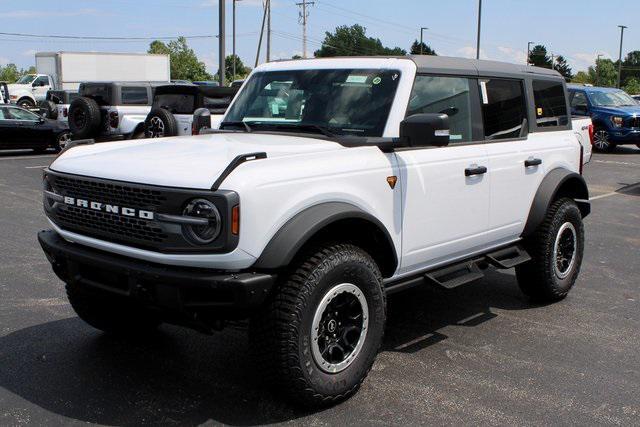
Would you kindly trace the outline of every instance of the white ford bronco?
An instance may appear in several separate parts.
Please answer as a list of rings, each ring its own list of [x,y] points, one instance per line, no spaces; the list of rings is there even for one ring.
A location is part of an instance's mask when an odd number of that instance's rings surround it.
[[[565,297],[578,277],[584,249],[583,217],[590,213],[587,187],[581,173],[584,151],[572,127],[564,80],[556,71],[494,62],[428,56],[422,57],[319,59],[269,63],[255,69],[227,111],[220,129],[203,135],[69,146],[44,172],[44,208],[52,229],[38,233],[39,241],[60,280],[65,281],[69,300],[78,315],[89,324],[108,333],[146,334],[165,321],[208,332],[221,328],[226,322],[248,319],[251,347],[273,380],[293,399],[307,405],[332,404],[355,393],[374,363],[385,329],[387,295],[419,284],[453,288],[480,279],[488,268],[516,268],[517,285],[532,299],[554,301]]]

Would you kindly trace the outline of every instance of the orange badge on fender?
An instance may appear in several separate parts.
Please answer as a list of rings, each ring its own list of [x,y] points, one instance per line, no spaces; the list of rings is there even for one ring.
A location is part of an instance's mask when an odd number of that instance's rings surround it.
[[[386,179],[391,189],[394,189],[397,182],[397,176],[390,176]]]

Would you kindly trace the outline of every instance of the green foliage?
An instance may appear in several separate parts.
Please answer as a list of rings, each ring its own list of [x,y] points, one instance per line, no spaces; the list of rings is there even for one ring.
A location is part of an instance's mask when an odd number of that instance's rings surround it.
[[[633,95],[640,94],[640,79],[635,77],[631,77],[626,80],[623,89],[626,92]]]
[[[622,65],[621,78],[622,86],[625,87],[629,85],[633,80],[640,80],[640,51],[636,50],[636,51],[629,52],[623,61]]]
[[[212,76],[206,71],[206,67],[204,63],[198,60],[197,56],[193,50],[188,45],[185,37],[180,37],[176,40],[171,41],[167,44],[161,41],[156,40],[151,43],[147,53],[154,54],[169,54],[171,62],[171,79],[176,80],[188,80],[197,81],[212,80]]]
[[[225,79],[227,83],[231,83],[235,79],[242,79],[246,77],[251,72],[251,68],[245,66],[239,56],[235,55],[236,61],[236,73],[234,79],[233,72],[233,61],[234,55],[227,55],[225,62]],[[220,79],[219,78],[219,73],[216,73],[216,80]]]
[[[351,26],[341,26],[337,27],[334,33],[326,32],[322,47],[314,53],[315,57],[355,56],[375,56],[379,55],[386,56],[404,56],[407,52],[399,47],[393,48],[384,47],[380,39],[366,36],[366,28],[356,24]]]
[[[297,55],[293,55],[291,59],[295,60],[302,59],[302,57],[303,56],[299,55],[295,54]]]
[[[414,55],[421,55],[419,54],[428,55],[432,55],[437,56],[437,54],[434,49],[433,50],[430,46],[423,42],[422,43],[417,40],[415,40],[411,47],[410,53]]]
[[[36,72],[35,66],[32,66],[27,69],[18,69],[15,64],[10,63],[5,66],[0,66],[0,81],[5,81],[9,83],[13,83],[21,77],[26,74],[35,74]]]
[[[591,79],[591,77],[587,72],[583,71],[579,71],[571,80],[572,83],[583,84],[594,84],[594,83]]]
[[[588,72],[591,83],[598,86],[613,87],[617,85],[617,68],[615,63],[609,59],[600,59],[596,61],[596,65],[588,67]]]
[[[531,50],[529,54],[529,63],[535,66],[551,69],[552,63],[550,56],[548,55],[546,47],[543,45],[536,45]]]
[[[573,77],[572,69],[568,64],[566,60],[562,55],[558,55],[558,56],[555,60],[554,69],[560,73],[567,81],[571,81]]]

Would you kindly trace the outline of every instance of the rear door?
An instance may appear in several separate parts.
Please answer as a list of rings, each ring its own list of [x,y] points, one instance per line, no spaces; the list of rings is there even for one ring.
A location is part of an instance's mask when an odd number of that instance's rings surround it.
[[[17,144],[19,139],[19,122],[13,119],[9,112],[9,107],[4,106],[0,106],[0,149],[6,149],[17,148]]]
[[[485,233],[489,222],[490,180],[487,172],[489,164],[485,145],[477,141],[479,137],[477,123],[480,113],[477,78],[430,75],[418,75],[415,82],[407,115],[423,113],[444,113],[449,115],[450,125],[450,144],[446,147],[433,147],[417,149],[398,149],[396,153],[404,195],[402,259],[401,273],[434,265],[482,248],[487,244]]]

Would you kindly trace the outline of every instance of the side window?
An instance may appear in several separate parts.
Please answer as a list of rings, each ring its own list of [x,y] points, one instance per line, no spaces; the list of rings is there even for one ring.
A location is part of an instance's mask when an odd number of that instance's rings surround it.
[[[490,140],[517,138],[521,136],[525,119],[527,118],[523,82],[519,80],[497,79],[484,79],[480,81],[480,88],[482,100],[482,107],[485,139]]]
[[[562,83],[557,81],[539,80],[534,80],[532,83],[533,87],[536,116],[536,122],[538,127],[561,127],[568,125],[568,115],[564,88]]]
[[[10,116],[12,116],[14,120],[32,121],[36,121],[40,118],[37,115],[28,111],[17,108],[10,108],[8,112]]]
[[[470,80],[466,78],[417,75],[411,96],[407,116],[423,113],[443,113],[449,115],[450,131],[450,144],[472,141],[471,101],[470,92]]]
[[[588,103],[587,98],[585,93],[581,91],[573,92],[573,96],[571,100],[571,108],[575,114],[587,114],[588,108]]]
[[[48,77],[44,76],[40,76],[33,82],[33,86],[36,87],[45,86],[49,85],[49,81]]]
[[[8,120],[8,117],[5,117],[5,114],[6,108],[4,108],[0,107],[0,120]]]
[[[122,87],[122,103],[125,105],[144,105],[148,104],[148,93],[146,87]]]

